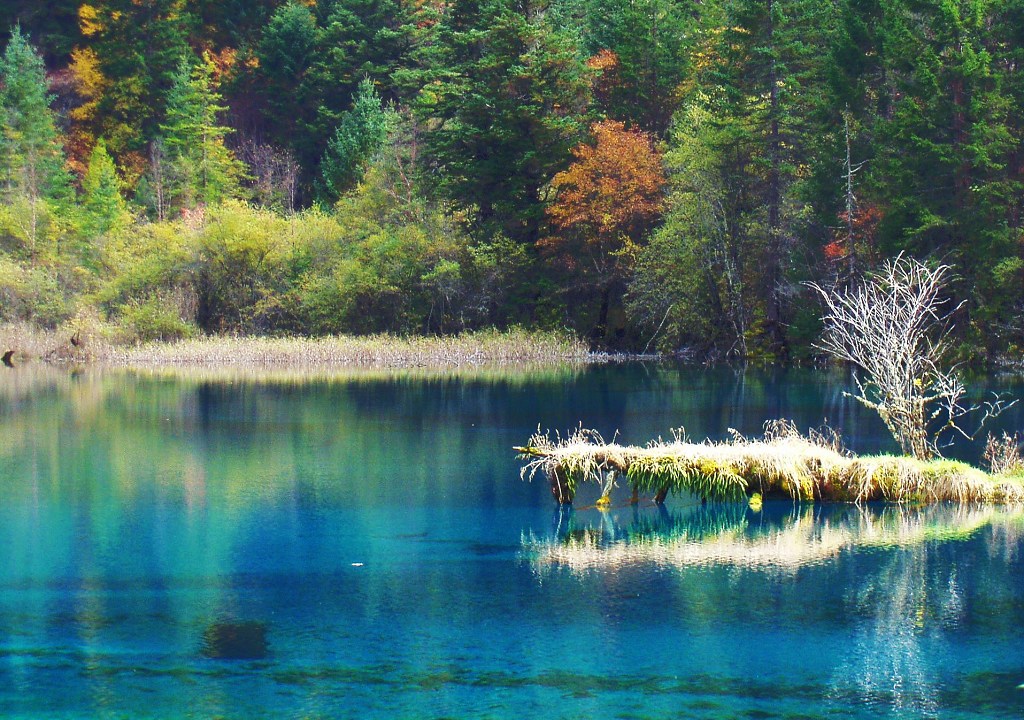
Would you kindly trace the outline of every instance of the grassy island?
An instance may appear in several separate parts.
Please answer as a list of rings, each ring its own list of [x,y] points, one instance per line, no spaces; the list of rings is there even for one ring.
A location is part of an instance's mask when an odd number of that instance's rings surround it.
[[[525,446],[515,448],[524,462],[522,477],[532,479],[539,471],[549,480],[554,498],[561,503],[571,503],[581,482],[601,483],[604,503],[617,479],[632,487],[634,500],[647,492],[660,504],[669,493],[688,493],[709,500],[723,501],[778,497],[804,501],[861,502],[880,501],[922,503],[949,501],[1011,503],[1024,502],[1024,474],[1017,469],[1005,474],[991,474],[963,462],[944,459],[923,460],[902,456],[855,456],[843,450],[836,438],[814,433],[803,437],[787,422],[768,423],[764,438],[750,440],[737,435],[725,442],[691,442],[679,431],[669,443],[659,439],[643,447],[605,443],[597,432],[581,428],[564,439],[537,432]]]

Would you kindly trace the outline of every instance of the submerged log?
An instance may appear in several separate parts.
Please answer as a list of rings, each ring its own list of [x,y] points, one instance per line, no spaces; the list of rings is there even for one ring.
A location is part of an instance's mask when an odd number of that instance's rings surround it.
[[[14,366],[12,360],[15,350],[7,350],[2,357],[2,361],[3,365],[9,368],[13,368]]]

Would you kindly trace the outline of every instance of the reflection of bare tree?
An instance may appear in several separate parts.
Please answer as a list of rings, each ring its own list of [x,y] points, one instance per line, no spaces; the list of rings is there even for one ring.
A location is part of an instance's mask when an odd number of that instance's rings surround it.
[[[927,672],[930,665],[924,646],[929,589],[928,549],[922,545],[884,556],[882,566],[854,588],[848,604],[856,615],[868,618],[858,629],[845,661],[839,665],[831,685],[834,693],[848,695],[852,689],[861,702],[888,705],[897,710],[913,712],[917,716],[936,716],[937,710],[935,678]],[[961,593],[956,580],[955,569],[950,568],[946,579],[945,621],[955,623],[962,611]]]

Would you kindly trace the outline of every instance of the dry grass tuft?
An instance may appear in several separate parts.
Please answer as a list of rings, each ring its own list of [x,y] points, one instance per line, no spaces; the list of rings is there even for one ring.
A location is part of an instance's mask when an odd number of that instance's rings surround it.
[[[1011,475],[1024,475],[1024,458],[1021,453],[1022,440],[1018,432],[1013,435],[1003,432],[999,438],[989,433],[983,455],[983,459],[994,474]]]
[[[835,437],[821,433],[803,437],[789,424],[770,423],[763,438],[750,440],[737,435],[727,442],[689,442],[680,431],[670,443],[659,439],[642,448],[603,443],[598,433],[581,428],[563,440],[538,431],[520,451],[523,479],[531,479],[540,471],[550,479],[561,476],[572,495],[580,482],[605,482],[606,474],[613,471],[639,492],[690,494],[709,500],[738,500],[758,492],[765,497],[784,496],[799,500],[864,502],[879,500],[894,502],[1024,502],[1024,481],[1008,475],[991,475],[964,463],[945,460],[920,461],[909,457],[877,456],[853,457],[842,451]]]

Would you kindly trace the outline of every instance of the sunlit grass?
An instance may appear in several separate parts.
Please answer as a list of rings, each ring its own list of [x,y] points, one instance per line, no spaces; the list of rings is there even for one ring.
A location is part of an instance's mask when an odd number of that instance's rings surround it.
[[[832,439],[819,436],[803,437],[787,424],[772,423],[763,438],[750,440],[739,436],[725,442],[689,442],[681,431],[669,443],[660,439],[642,447],[605,443],[598,433],[581,428],[565,438],[537,432],[520,451],[523,477],[532,479],[538,472],[568,488],[570,500],[580,482],[595,482],[607,489],[609,472],[641,493],[688,493],[710,500],[740,500],[752,495],[789,497],[795,500],[922,502],[1024,502],[1024,483],[1019,476],[989,474],[965,463],[941,459],[926,461],[896,456],[853,456],[842,451]]]

